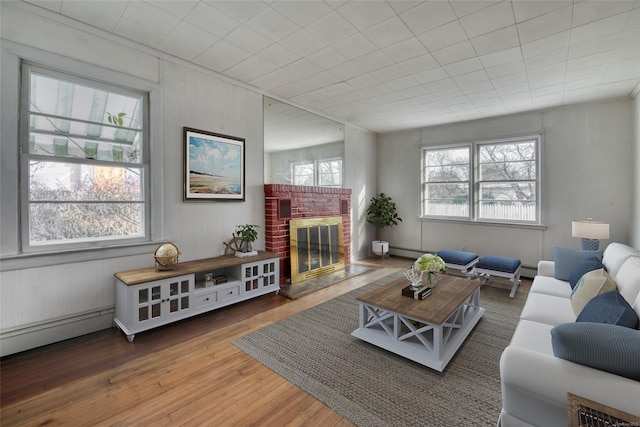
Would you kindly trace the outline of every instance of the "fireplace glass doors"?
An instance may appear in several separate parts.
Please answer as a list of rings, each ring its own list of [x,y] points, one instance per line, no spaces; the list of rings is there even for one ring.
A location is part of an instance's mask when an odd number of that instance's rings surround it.
[[[295,283],[345,268],[342,221],[342,217],[323,217],[321,218],[314,218],[294,219],[290,221],[291,273],[291,283]]]

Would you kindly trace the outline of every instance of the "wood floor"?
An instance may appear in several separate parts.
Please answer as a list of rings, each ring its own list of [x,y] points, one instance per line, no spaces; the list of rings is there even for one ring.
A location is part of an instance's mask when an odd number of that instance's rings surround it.
[[[271,294],[137,335],[133,343],[129,343],[119,330],[112,329],[3,358],[0,364],[0,426],[101,426],[105,425],[128,426],[176,424],[180,425],[249,426],[353,426],[350,422],[232,345],[231,340],[407,267],[407,259],[393,258],[365,260],[377,269],[294,300]]]

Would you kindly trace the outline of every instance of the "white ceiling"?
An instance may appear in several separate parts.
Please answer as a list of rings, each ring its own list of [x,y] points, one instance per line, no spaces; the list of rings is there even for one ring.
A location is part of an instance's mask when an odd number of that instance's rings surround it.
[[[49,0],[28,2],[192,62],[258,88],[260,92],[282,99],[342,122],[379,132],[461,121],[608,98],[630,95],[640,82],[640,1],[437,1],[331,1],[303,0],[293,1],[61,1]]]

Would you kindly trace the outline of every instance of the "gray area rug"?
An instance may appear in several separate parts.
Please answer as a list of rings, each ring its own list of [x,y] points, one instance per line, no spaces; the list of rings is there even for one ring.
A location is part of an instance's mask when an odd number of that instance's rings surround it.
[[[501,409],[501,396],[499,370],[500,354],[510,341],[527,294],[519,291],[513,299],[509,299],[507,290],[488,287],[481,288],[480,303],[486,310],[483,317],[444,371],[440,373],[364,342],[349,335],[358,325],[358,307],[356,297],[398,277],[402,273],[396,273],[232,341],[236,346],[357,425],[366,426],[495,426]]]

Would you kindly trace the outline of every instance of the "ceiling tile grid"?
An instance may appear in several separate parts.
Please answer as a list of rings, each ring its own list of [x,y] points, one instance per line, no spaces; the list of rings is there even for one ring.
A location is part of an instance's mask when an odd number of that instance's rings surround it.
[[[101,1],[24,1],[212,70],[249,85],[266,94],[347,123],[378,132],[425,126],[629,95],[640,85],[640,1],[534,1],[427,1],[367,0],[326,1],[255,0]]]

